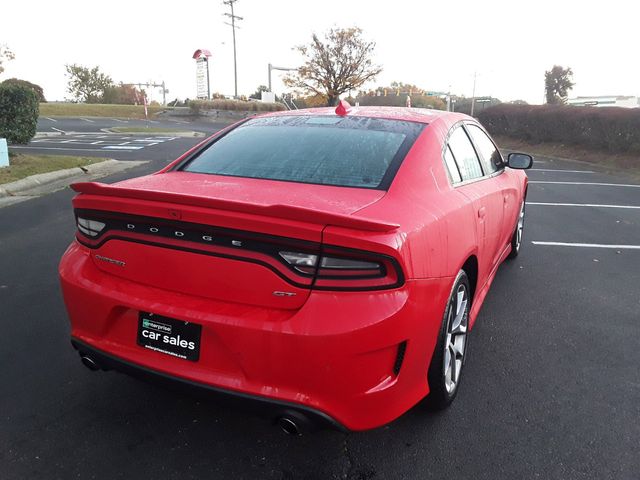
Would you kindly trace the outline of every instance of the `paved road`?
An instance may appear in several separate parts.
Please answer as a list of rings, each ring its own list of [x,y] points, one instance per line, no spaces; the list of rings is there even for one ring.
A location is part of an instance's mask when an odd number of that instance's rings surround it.
[[[143,120],[124,120],[112,118],[90,117],[75,118],[67,117],[39,117],[37,131],[50,134],[55,136],[37,137],[25,146],[11,146],[12,150],[24,153],[72,155],[111,158],[118,160],[172,160],[191,147],[203,140],[203,138],[177,137],[162,133],[151,133],[144,135],[106,133],[102,130],[112,127],[144,127],[170,129],[174,131],[193,131],[202,133],[207,136],[224,127],[227,123],[191,122],[176,120],[147,121]]]
[[[220,128],[218,124],[202,121],[194,121],[179,119],[168,119],[148,120],[126,119],[103,117],[42,117],[38,118],[37,132],[58,132],[62,131],[73,132],[94,132],[102,129],[116,127],[141,127],[190,130],[207,133],[215,131]]]
[[[520,258],[502,266],[472,334],[465,378],[453,407],[435,415],[418,406],[391,425],[374,431],[348,435],[330,430],[292,439],[259,418],[152,386],[113,372],[92,373],[82,366],[68,342],[69,329],[57,281],[57,262],[75,232],[68,190],[0,210],[0,322],[0,476],[4,479],[104,478],[363,479],[640,479],[640,332],[639,319],[640,249],[532,244],[538,242],[640,245],[640,209],[556,205],[561,204],[603,204],[640,207],[640,187],[597,185],[593,183],[634,184],[629,180],[596,173],[559,171],[585,169],[574,163],[539,162],[530,174],[531,181],[572,183],[531,183],[524,245]],[[163,159],[126,173],[126,177],[160,168]]]

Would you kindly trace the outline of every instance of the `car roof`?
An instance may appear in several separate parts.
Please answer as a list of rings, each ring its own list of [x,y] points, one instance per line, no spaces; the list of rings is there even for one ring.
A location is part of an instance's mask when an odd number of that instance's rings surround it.
[[[346,116],[379,118],[409,121],[426,124],[433,123],[435,120],[442,119],[449,123],[465,119],[470,120],[471,118],[466,115],[458,113],[420,108],[394,107],[366,106],[352,106]],[[323,107],[295,110],[288,110],[276,112],[272,112],[261,115],[261,117],[282,116],[307,116],[311,115],[330,116],[336,116],[335,107]]]

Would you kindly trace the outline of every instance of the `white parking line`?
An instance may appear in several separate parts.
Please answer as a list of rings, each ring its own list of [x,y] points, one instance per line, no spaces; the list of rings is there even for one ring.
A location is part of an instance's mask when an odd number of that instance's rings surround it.
[[[589,182],[573,182],[551,181],[530,181],[527,183],[534,184],[548,184],[571,185],[582,185],[601,186],[624,187],[636,188],[640,188],[640,185],[632,184],[605,183]]]
[[[139,150],[144,148],[144,146],[123,145],[114,145],[110,146],[105,146],[101,148],[103,149],[124,150],[130,150],[128,151],[135,150]]]
[[[95,149],[75,148],[71,148],[49,147],[45,147],[23,146],[12,146],[12,149],[18,149],[41,150],[55,150],[71,152],[83,151],[90,152],[99,152],[101,149]]]
[[[575,170],[555,169],[533,168],[532,167],[531,171],[553,172],[575,173],[580,173],[591,174],[596,173],[596,172],[588,170]]]
[[[128,121],[115,118],[112,118],[112,120],[123,123],[128,123]]]
[[[640,245],[623,245],[601,244],[572,243],[560,242],[553,242],[535,241],[530,242],[535,245],[550,246],[577,247],[588,248],[616,249],[618,250],[627,249],[640,249]]]
[[[54,119],[49,117],[42,117],[48,120],[53,122],[57,122],[58,121]]]
[[[565,203],[560,203],[538,202],[526,202],[527,205],[550,206],[580,207],[605,208],[631,209],[640,209],[640,206],[624,205],[598,204],[587,204]]]
[[[80,119],[90,123],[94,123],[94,121],[86,118],[82,118]]]
[[[60,129],[54,127],[50,127],[53,128],[51,129],[57,131],[61,133],[65,134],[66,132]]]

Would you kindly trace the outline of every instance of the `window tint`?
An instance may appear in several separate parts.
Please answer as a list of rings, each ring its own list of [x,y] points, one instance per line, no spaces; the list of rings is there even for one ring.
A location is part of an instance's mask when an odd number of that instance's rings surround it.
[[[454,183],[458,183],[462,181],[459,171],[452,153],[449,146],[447,146],[444,153],[444,158],[451,178]]]
[[[419,123],[358,117],[315,116],[279,116],[254,119],[236,128],[212,144],[181,169],[191,172],[353,187],[387,188],[383,181],[390,183],[388,172],[392,178],[404,156],[424,126]]]
[[[467,125],[467,128],[480,154],[484,170],[488,175],[504,168],[503,161],[500,152],[492,141],[482,129],[474,125]]]
[[[461,174],[463,181],[479,178],[483,176],[479,161],[471,141],[462,127],[457,127],[449,138],[449,145]]]

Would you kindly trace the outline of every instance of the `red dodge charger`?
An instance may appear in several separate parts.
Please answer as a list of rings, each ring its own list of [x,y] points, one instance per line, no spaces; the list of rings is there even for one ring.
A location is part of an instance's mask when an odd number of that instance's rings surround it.
[[[421,109],[349,107],[344,101],[336,108],[273,113],[247,119],[218,132],[157,173],[112,184],[74,183],[77,233],[59,264],[62,288],[71,323],[72,344],[90,369],[116,370],[262,407],[290,434],[324,424],[348,430],[367,430],[390,422],[423,399],[434,410],[449,406],[459,389],[468,336],[501,261],[519,254],[523,229],[527,178],[521,170],[532,166],[531,156],[511,153],[506,161],[484,129],[471,116]]]

